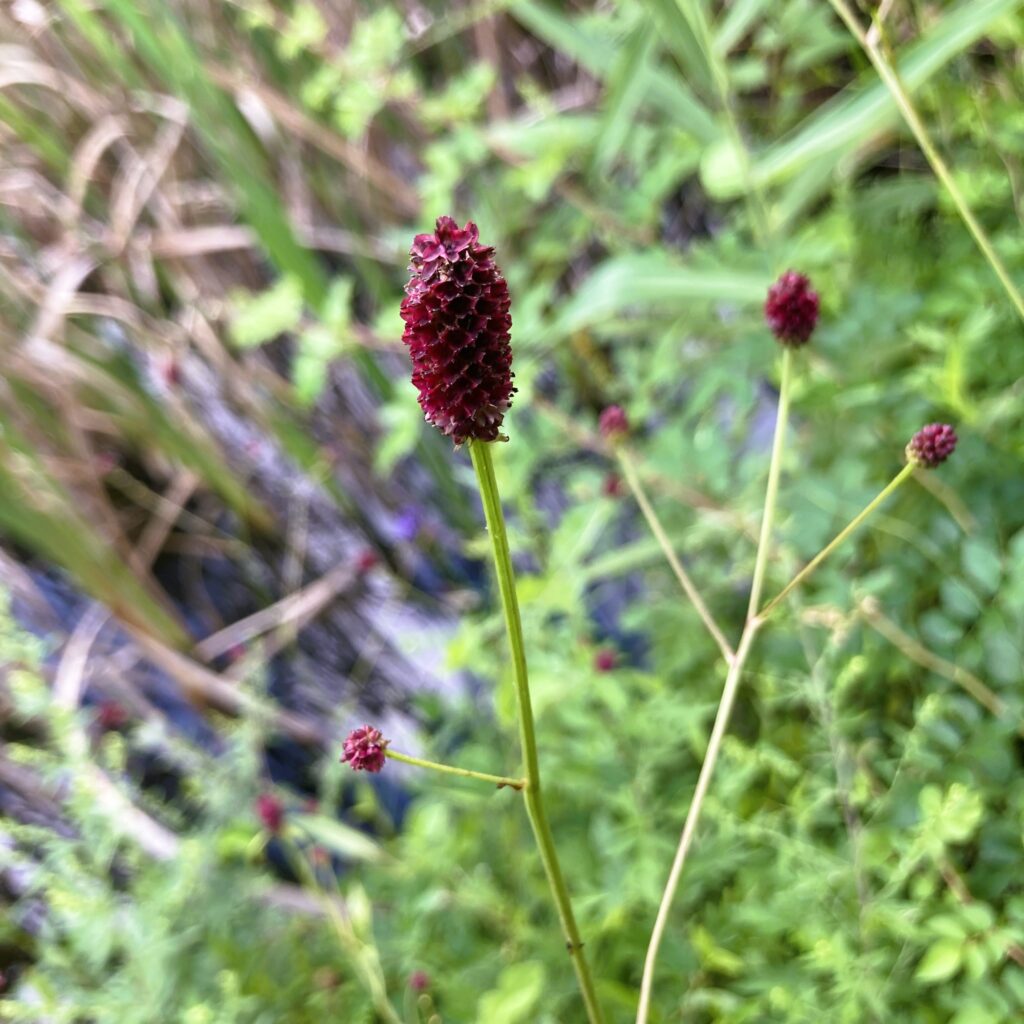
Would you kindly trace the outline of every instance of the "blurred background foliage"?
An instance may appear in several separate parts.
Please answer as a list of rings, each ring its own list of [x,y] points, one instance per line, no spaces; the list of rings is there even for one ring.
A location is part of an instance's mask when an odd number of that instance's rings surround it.
[[[733,637],[744,615],[775,405],[775,347],[760,319],[766,285],[790,265],[810,275],[823,298],[822,326],[800,361],[771,585],[781,586],[900,466],[905,441],[924,421],[954,421],[963,441],[954,461],[901,493],[795,600],[759,643],[666,941],[653,1020],[998,1024],[1024,1017],[1024,789],[1021,785],[1024,645],[1024,355],[1020,320],[865,55],[827,3],[810,0],[668,0],[336,3],[247,0],[13,0],[0,10],[0,525],[10,614],[4,615],[1,881],[12,908],[0,935],[4,1019],[28,1022],[571,1022],[583,1019],[522,814],[509,795],[392,771],[375,786],[340,775],[337,740],[358,717],[397,713],[402,745],[494,773],[515,769],[512,696],[466,457],[426,429],[408,383],[397,315],[409,238],[443,213],[476,220],[511,282],[518,393],[496,461],[511,520],[554,825],[610,1020],[631,1021],[645,945],[723,682],[715,651],[617,481],[594,424],[605,404],[622,403],[636,428],[632,446],[674,543]],[[1024,287],[1024,24],[1018,0],[962,0],[860,8],[1009,271]],[[267,838],[250,804],[268,786],[286,803],[285,833]]]

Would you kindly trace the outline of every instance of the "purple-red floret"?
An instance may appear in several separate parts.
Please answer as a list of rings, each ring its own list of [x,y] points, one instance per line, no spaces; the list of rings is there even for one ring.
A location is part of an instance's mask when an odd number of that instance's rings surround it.
[[[128,713],[124,706],[112,699],[105,699],[99,704],[96,717],[100,729],[105,732],[119,731],[126,725],[129,719]]]
[[[389,741],[383,738],[381,731],[367,724],[352,731],[344,742],[341,761],[349,763],[354,771],[380,772],[386,761],[386,751]]]
[[[612,671],[616,666],[617,659],[614,651],[605,648],[598,651],[594,658],[594,667],[596,671],[603,673]]]
[[[783,344],[796,347],[804,345],[809,339],[818,321],[820,308],[820,296],[811,288],[809,279],[804,275],[791,270],[786,272],[770,287],[764,306],[765,318],[773,334]]]
[[[493,260],[494,250],[479,243],[477,226],[471,221],[461,230],[450,216],[437,219],[435,233],[415,235],[411,249],[410,278],[400,310],[405,326],[402,340],[408,346],[413,364],[412,378],[426,419],[459,445],[468,440],[493,441],[501,438],[500,428],[514,392],[512,367],[510,298],[507,283]]]
[[[955,450],[958,439],[954,428],[947,424],[934,423],[925,426],[916,433],[906,447],[907,460],[922,468],[934,468],[946,460]]]
[[[256,804],[256,812],[265,829],[272,834],[276,835],[280,833],[284,823],[285,811],[282,803],[275,795],[268,793],[264,793],[257,797]]]
[[[619,405],[612,405],[603,410],[599,418],[599,429],[602,436],[610,440],[623,436],[629,431],[629,422],[624,410]]]
[[[609,498],[617,498],[622,496],[623,492],[623,485],[621,477],[615,473],[608,473],[602,482],[601,489],[602,495]]]

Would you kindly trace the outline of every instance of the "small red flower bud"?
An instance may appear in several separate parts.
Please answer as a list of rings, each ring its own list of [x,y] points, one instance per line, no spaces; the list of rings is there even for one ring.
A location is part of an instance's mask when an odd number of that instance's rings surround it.
[[[809,339],[818,321],[820,304],[819,295],[810,288],[810,281],[805,275],[787,270],[769,290],[764,308],[765,317],[772,332],[781,343],[795,347],[804,345]]]
[[[611,498],[616,498],[621,496],[623,492],[622,481],[620,477],[614,473],[610,473],[603,479],[601,491],[603,496]]]
[[[386,758],[385,751],[390,741],[383,738],[379,729],[366,725],[352,731],[344,742],[341,761],[349,763],[353,770],[359,771],[378,772],[383,768]]]
[[[108,699],[101,702],[97,710],[97,721],[101,730],[107,732],[120,730],[127,724],[129,716],[125,708],[116,701]]]
[[[430,987],[430,979],[426,972],[419,970],[413,973],[409,979],[409,985],[412,990],[416,992],[422,992],[426,990]]]
[[[229,663],[236,663],[244,658],[246,654],[246,648],[244,644],[240,643],[236,643],[227,649],[224,654]]]
[[[356,558],[355,566],[357,574],[361,576],[364,575],[376,567],[379,563],[379,559],[376,553],[369,549],[365,549]]]
[[[597,652],[594,659],[594,666],[595,670],[602,673],[611,671],[615,668],[617,659],[614,651],[607,649],[602,649]]]
[[[916,433],[906,447],[906,456],[909,462],[923,468],[934,468],[946,460],[954,451],[958,440],[955,430],[949,425],[936,423],[925,426]]]
[[[617,405],[612,405],[603,410],[599,419],[599,429],[602,436],[609,440],[614,440],[626,434],[629,429],[628,419],[623,409]]]
[[[413,363],[412,382],[419,391],[419,403],[428,421],[460,445],[467,440],[496,441],[513,393],[510,300],[507,283],[493,260],[494,248],[479,245],[477,225],[470,221],[461,230],[451,217],[439,217],[434,234],[418,234],[411,245],[410,277],[400,311],[405,324],[403,342],[408,346]]]
[[[279,834],[283,826],[285,813],[283,803],[271,793],[264,793],[257,798],[255,807],[258,816],[265,829],[272,834]]]

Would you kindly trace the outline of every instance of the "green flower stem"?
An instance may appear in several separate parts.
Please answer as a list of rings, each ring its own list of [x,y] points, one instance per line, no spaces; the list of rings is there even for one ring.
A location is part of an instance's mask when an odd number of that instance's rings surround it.
[[[482,498],[487,528],[491,539],[496,574],[502,601],[513,664],[521,746],[526,776],[523,792],[526,808],[566,941],[566,945],[575,970],[590,1024],[604,1024],[604,1016],[598,1001],[564,877],[557,855],[543,800],[535,731],[528,681],[525,648],[510,553],[489,442],[471,441],[470,451]]]
[[[748,620],[754,617],[760,603],[770,548],[786,434],[788,422],[792,373],[793,349],[787,346],[783,351],[782,371],[779,400],[766,492],[764,509],[747,614]]]
[[[647,1024],[649,1014],[658,954],[668,919],[719,755],[741,680],[743,669],[762,620],[756,614],[764,581],[773,529],[790,403],[793,351],[787,346],[783,351],[781,385],[761,529],[754,569],[746,624],[734,657],[728,661],[728,671],[708,746],[688,812],[648,945],[642,977],[636,1024]]]
[[[912,463],[908,463],[878,495],[831,541],[771,600],[766,604],[760,613],[760,618],[764,619],[786,596],[807,579],[824,560],[838,547],[912,475],[915,468]]]
[[[834,10],[863,49],[891,95],[938,179],[947,191],[964,223],[1015,307],[1020,317],[1024,320],[1024,299],[983,228],[976,218],[918,114],[896,71],[887,61],[875,40],[863,31],[853,12],[845,0],[829,0]]]
[[[731,663],[715,719],[707,750],[660,905],[647,950],[641,984],[640,998],[636,1020],[637,1024],[646,1024],[650,1008],[657,958],[672,905],[694,836],[704,800],[710,785],[739,685],[743,667],[760,623],[756,618],[747,624],[734,658]]]
[[[680,561],[655,512],[644,489],[632,457],[625,445],[617,444],[615,450],[622,473],[652,532],[683,590],[693,605],[708,631],[717,644],[727,663],[732,663],[734,652]]]
[[[493,784],[500,788],[506,787],[522,791],[525,785],[525,779],[498,776],[430,761],[397,752],[387,748],[385,754],[390,759],[418,767],[444,773],[477,780]]]

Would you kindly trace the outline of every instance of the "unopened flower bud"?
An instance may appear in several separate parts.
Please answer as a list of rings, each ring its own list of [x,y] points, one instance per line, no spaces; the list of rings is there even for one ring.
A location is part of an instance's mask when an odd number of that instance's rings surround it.
[[[599,418],[599,429],[602,436],[608,440],[615,440],[624,436],[629,431],[629,423],[625,412],[619,405],[612,405],[603,410]]]
[[[280,800],[271,793],[263,793],[256,799],[256,812],[265,829],[272,834],[279,834],[283,827],[285,814],[284,807]]]
[[[795,347],[804,345],[809,339],[818,321],[820,302],[818,294],[811,289],[809,280],[806,276],[793,271],[787,271],[770,287],[764,307],[766,320],[773,334],[782,344]]]
[[[934,423],[924,426],[912,438],[906,448],[906,456],[909,462],[923,468],[934,468],[946,460],[954,451],[958,440],[955,430],[951,425]]]

